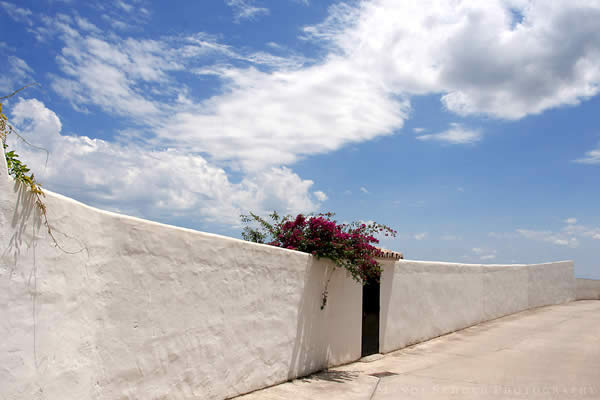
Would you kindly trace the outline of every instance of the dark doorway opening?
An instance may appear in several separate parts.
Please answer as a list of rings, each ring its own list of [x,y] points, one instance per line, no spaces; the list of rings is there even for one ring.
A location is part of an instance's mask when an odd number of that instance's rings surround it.
[[[362,345],[361,356],[364,357],[373,354],[379,353],[379,333],[380,311],[380,282],[374,279],[370,279],[363,287],[363,301],[362,308],[363,312],[362,317]]]

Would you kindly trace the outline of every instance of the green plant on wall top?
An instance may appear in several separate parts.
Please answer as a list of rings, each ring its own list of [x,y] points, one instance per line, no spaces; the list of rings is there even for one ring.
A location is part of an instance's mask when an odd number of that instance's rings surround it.
[[[396,232],[387,226],[373,222],[368,224],[360,222],[355,222],[348,224],[339,224],[333,219],[334,213],[311,214],[307,215],[299,214],[295,217],[289,215],[281,217],[277,212],[270,213],[268,220],[250,212],[249,215],[241,215],[242,222],[247,224],[242,233],[242,237],[246,240],[309,253],[319,258],[327,258],[332,260],[336,266],[346,269],[355,280],[364,284],[370,280],[379,280],[381,272],[381,265],[375,260],[382,250],[372,245],[380,242],[374,235],[396,236]],[[326,305],[328,280],[323,295],[322,309]]]
[[[9,122],[7,117],[3,112],[3,105],[1,101],[10,98],[31,85],[29,85],[20,89],[9,95],[0,98],[0,137],[2,143],[9,174],[18,182],[29,188],[32,193],[38,196],[44,196],[43,192],[41,189],[41,184],[37,182],[33,173],[29,174],[30,170],[25,164],[21,162],[18,155],[13,151],[5,151],[8,147],[6,140],[11,133],[23,138],[17,134],[15,129]],[[46,208],[40,200],[39,208]]]
[[[85,249],[84,247],[77,251],[73,252],[65,250],[56,239],[48,220],[46,204],[43,201],[44,193],[39,182],[36,179],[34,175],[27,166],[20,159],[14,150],[7,151],[8,147],[6,143],[7,137],[11,134],[15,135],[24,142],[30,145],[30,143],[17,133],[15,128],[10,123],[2,108],[3,105],[1,101],[10,98],[26,88],[37,84],[31,84],[19,89],[11,94],[0,98],[0,137],[7,164],[8,174],[14,178],[16,182],[24,186],[30,192],[34,199],[35,204],[43,219],[43,222],[47,229],[48,234],[56,247],[65,253],[72,254],[78,253]]]

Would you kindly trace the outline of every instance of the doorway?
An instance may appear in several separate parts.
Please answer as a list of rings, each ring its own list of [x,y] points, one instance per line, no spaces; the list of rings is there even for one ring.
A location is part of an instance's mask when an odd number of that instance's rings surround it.
[[[367,283],[363,285],[362,320],[362,341],[361,356],[364,357],[370,355],[379,353],[379,333],[380,311],[380,284],[378,280],[370,279]]]

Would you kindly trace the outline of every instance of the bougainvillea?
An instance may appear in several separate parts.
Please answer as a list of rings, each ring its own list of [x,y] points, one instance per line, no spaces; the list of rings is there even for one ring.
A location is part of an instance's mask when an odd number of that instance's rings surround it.
[[[347,269],[355,280],[364,283],[371,279],[378,280],[381,272],[381,267],[376,258],[380,251],[374,244],[380,243],[374,235],[395,236],[397,232],[383,224],[355,222],[348,224],[338,224],[333,218],[334,214],[329,213],[310,215],[299,214],[295,217],[289,216],[280,217],[278,213],[274,212],[268,216],[272,222],[252,213],[240,216],[245,224],[255,224],[255,228],[247,225],[241,235],[246,240],[308,253],[320,258],[329,258],[338,266]]]

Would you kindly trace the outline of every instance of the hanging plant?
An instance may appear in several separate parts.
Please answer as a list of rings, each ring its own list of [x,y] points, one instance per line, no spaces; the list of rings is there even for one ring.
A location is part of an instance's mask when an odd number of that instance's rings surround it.
[[[375,258],[382,252],[372,244],[380,243],[374,235],[381,235],[395,237],[397,232],[385,225],[374,223],[367,224],[359,222],[355,222],[348,224],[339,224],[333,219],[334,213],[324,213],[312,215],[299,214],[295,217],[289,215],[282,217],[276,212],[271,213],[268,220],[250,212],[249,215],[241,215],[242,222],[247,224],[242,233],[242,237],[246,240],[309,253],[319,258],[327,258],[333,261],[336,266],[343,268],[349,272],[353,279],[363,284],[370,280],[379,280],[381,272],[381,266]],[[327,283],[323,295],[323,309],[327,301]]]
[[[13,177],[16,182],[24,186],[33,195],[35,204],[41,215],[48,234],[56,247],[62,251],[69,254],[76,254],[86,249],[83,245],[80,250],[72,252],[63,248],[56,239],[48,220],[46,204],[42,201],[45,196],[40,184],[36,179],[33,172],[22,162],[14,150],[7,151],[8,147],[6,140],[10,134],[14,134],[25,143],[35,147],[17,133],[16,129],[9,123],[7,116],[3,113],[2,106],[2,102],[0,102],[0,136],[7,165],[8,174]],[[34,83],[21,88],[9,95],[0,98],[0,101],[11,97],[30,86],[38,84]]]

